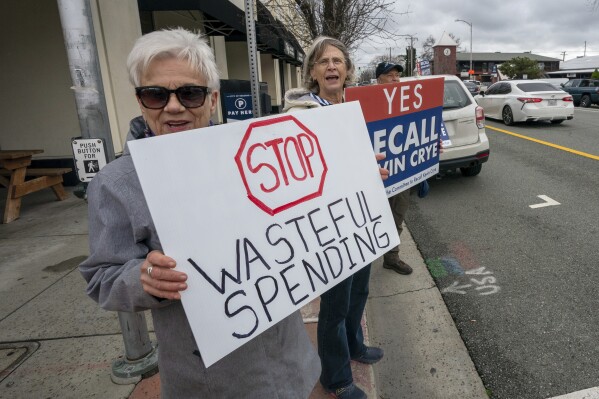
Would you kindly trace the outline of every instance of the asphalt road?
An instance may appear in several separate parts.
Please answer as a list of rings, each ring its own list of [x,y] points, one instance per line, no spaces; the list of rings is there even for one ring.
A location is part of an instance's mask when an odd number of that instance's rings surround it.
[[[599,298],[597,286],[599,282],[599,108],[576,109],[574,120],[558,125],[535,123],[507,127],[500,122],[487,119],[487,134],[490,140],[491,156],[479,176],[467,178],[458,173],[431,180],[431,193],[424,200],[413,196],[406,222],[450,311],[476,367],[492,397],[496,399],[529,399],[549,398],[599,385]],[[511,133],[532,138],[541,142],[531,141]],[[555,202],[559,205],[533,207]]]

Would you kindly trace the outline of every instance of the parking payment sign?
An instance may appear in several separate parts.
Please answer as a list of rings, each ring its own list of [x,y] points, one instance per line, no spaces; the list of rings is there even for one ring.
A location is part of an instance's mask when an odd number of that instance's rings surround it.
[[[81,182],[88,182],[107,164],[106,153],[103,140],[98,138],[92,138],[88,139],[72,139],[72,146],[78,177]]]

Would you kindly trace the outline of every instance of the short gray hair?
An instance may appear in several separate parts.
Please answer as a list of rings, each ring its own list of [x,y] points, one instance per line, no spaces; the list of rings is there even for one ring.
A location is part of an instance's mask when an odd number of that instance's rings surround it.
[[[315,63],[322,55],[328,46],[334,46],[342,52],[344,56],[347,69],[347,76],[343,86],[346,87],[348,83],[354,80],[354,65],[350,57],[347,47],[340,40],[326,36],[319,36],[314,41],[308,50],[304,58],[302,75],[303,77],[304,87],[314,93],[318,93],[320,88],[317,81],[313,80],[310,74],[310,71],[313,67]]]
[[[136,87],[140,86],[141,78],[153,60],[159,58],[176,58],[188,61],[191,67],[199,73],[206,79],[208,87],[214,90],[219,90],[220,86],[219,74],[213,52],[204,36],[181,28],[176,28],[150,32],[137,39],[127,59],[127,67],[131,83]]]

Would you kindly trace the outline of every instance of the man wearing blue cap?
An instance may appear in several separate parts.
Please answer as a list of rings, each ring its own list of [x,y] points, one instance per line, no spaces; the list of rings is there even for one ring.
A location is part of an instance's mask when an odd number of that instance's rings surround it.
[[[402,225],[409,206],[409,202],[410,188],[388,199],[392,212],[398,233],[400,236],[403,230]],[[375,72],[378,84],[392,83],[400,81],[400,76],[404,69],[401,65],[388,62],[382,62],[377,65]],[[407,275],[412,273],[412,268],[406,263],[399,258],[399,245],[388,251],[384,256],[383,268],[390,269],[400,274]]]

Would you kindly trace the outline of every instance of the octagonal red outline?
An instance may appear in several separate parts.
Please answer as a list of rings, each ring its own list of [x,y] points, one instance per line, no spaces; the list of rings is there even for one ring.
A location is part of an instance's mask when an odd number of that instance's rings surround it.
[[[272,216],[282,211],[290,208],[298,204],[322,195],[325,178],[328,170],[318,138],[313,132],[291,115],[286,115],[280,117],[251,123],[248,127],[237,152],[234,158],[243,181],[249,199],[261,209]],[[300,198],[282,206],[272,209],[259,199],[252,193],[248,184],[241,160],[241,156],[251,133],[252,129],[259,127],[270,125],[290,120],[294,122],[315,140],[319,153],[320,158],[323,165],[323,170],[319,186],[318,191]]]

